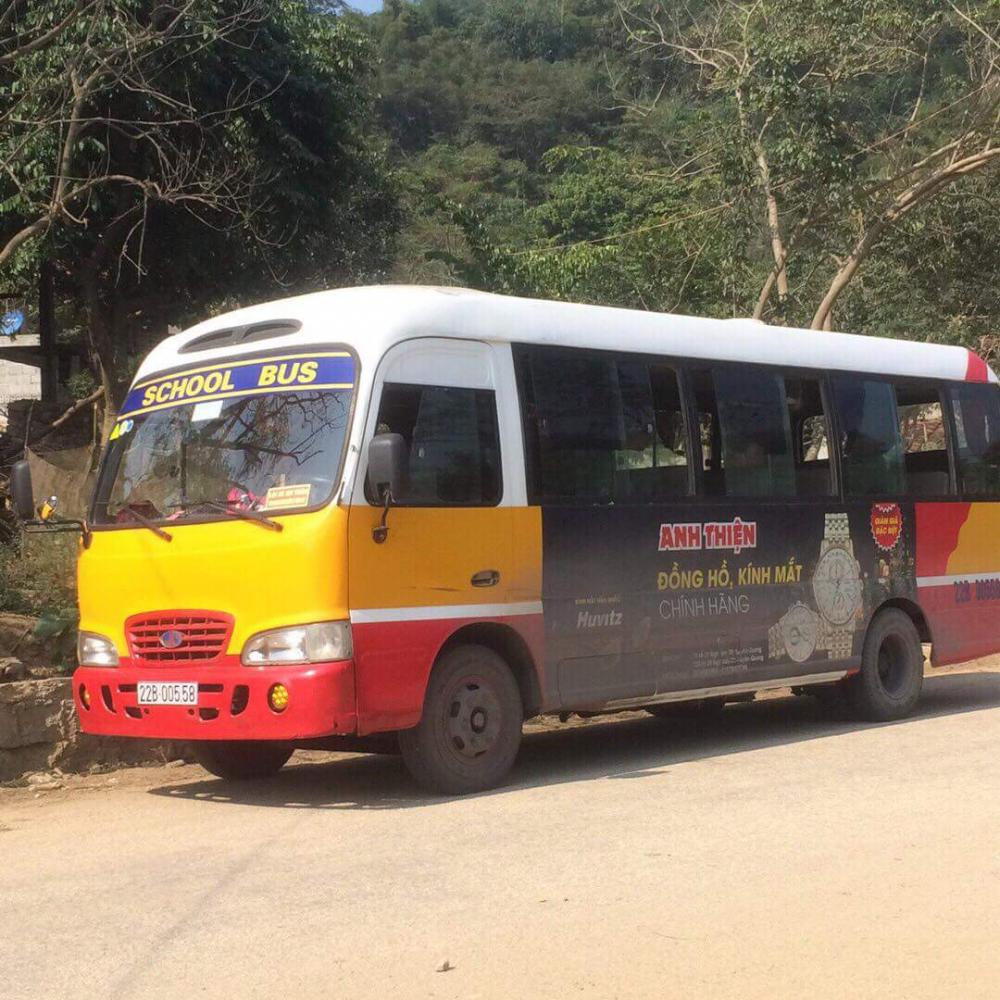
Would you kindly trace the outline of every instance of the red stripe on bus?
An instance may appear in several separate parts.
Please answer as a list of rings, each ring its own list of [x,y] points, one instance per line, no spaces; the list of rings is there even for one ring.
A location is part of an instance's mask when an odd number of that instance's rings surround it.
[[[939,503],[919,503],[915,504],[916,526],[916,577],[934,577],[948,575],[948,561],[958,547],[959,534],[971,511],[971,503],[943,502]]]
[[[357,692],[358,728],[360,734],[413,727],[420,720],[427,683],[432,667],[443,645],[461,628],[482,623],[474,619],[460,618],[352,624]],[[534,661],[542,691],[544,632],[542,613],[484,619],[480,621],[509,626],[525,643]]]
[[[988,366],[985,361],[972,351],[968,351],[967,369],[965,379],[966,381],[982,383],[988,382],[989,376]]]

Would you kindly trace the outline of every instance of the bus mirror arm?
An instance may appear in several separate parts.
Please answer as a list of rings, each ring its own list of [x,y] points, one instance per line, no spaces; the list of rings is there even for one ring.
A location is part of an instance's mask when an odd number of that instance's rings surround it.
[[[392,503],[403,495],[407,469],[407,451],[405,442],[402,436],[396,433],[379,433],[374,436],[369,445],[368,452],[368,479],[372,494],[383,502],[383,508],[380,522],[372,531],[373,540],[380,545],[385,541],[388,533],[387,518]]]
[[[63,518],[55,514],[58,502],[56,496],[48,497],[35,511],[32,480],[29,463],[24,459],[12,465],[10,476],[9,489],[15,513],[24,526],[26,530],[55,532],[76,531],[81,532],[84,548],[89,548],[92,536],[88,523],[84,520]]]
[[[384,504],[379,524],[372,529],[372,539],[378,544],[384,543],[387,537],[388,533],[387,519],[392,500],[391,493],[388,489],[384,489]]]

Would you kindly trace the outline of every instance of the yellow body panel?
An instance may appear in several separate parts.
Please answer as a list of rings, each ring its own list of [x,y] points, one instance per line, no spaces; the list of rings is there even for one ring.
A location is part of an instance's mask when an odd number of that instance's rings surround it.
[[[947,562],[947,573],[953,575],[992,572],[996,570],[996,542],[1000,534],[1000,505],[993,503],[973,502],[970,506],[968,516],[959,533],[956,545]]]
[[[125,654],[124,620],[136,613],[174,610],[211,610],[232,613],[236,622],[228,652],[238,654],[247,638],[255,632],[286,625],[347,618],[347,509],[335,505],[311,512],[280,517],[281,533],[249,521],[234,519],[200,524],[171,524],[163,526],[174,538],[169,543],[142,527],[94,532],[91,548],[81,551],[78,569],[81,628],[109,636]]]
[[[389,535],[383,544],[374,543],[371,530],[380,522],[381,509],[359,505],[352,510],[349,526],[351,608],[359,609],[419,607],[539,601],[541,597],[542,528],[540,507],[448,508],[391,508],[388,518]],[[484,570],[496,570],[501,577],[494,587],[473,587],[471,575]]]

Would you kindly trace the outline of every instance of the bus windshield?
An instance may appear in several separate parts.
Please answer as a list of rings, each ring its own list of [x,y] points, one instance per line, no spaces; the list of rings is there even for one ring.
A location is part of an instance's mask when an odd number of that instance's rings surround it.
[[[333,494],[350,418],[352,390],[348,388],[257,394],[177,405],[119,420],[111,439],[98,486],[93,513],[94,524],[130,524],[143,520],[172,522],[219,517],[242,511],[285,512],[322,505]]]

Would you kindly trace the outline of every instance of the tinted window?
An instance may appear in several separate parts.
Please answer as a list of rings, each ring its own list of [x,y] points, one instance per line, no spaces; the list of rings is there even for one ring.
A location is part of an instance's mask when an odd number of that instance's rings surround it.
[[[624,360],[617,363],[618,380],[622,404],[625,449],[616,452],[615,502],[650,502],[682,496],[688,494],[687,451],[687,434],[676,372],[669,367],[640,360]]]
[[[942,496],[951,493],[951,478],[947,450],[947,437],[940,394],[936,386],[913,383],[896,386],[896,400],[901,442],[903,447],[906,492],[912,496]]]
[[[686,432],[676,373],[668,367],[642,359],[563,349],[517,347],[516,360],[521,396],[527,458],[529,494],[532,502],[565,502],[591,504],[641,503],[688,493]]]
[[[707,495],[721,496],[726,494],[726,482],[724,472],[722,443],[716,401],[715,387],[709,371],[695,371],[690,374],[698,423],[698,441],[701,453],[700,458],[702,473],[702,489]]]
[[[954,417],[958,467],[963,493],[974,495],[991,495],[1000,493],[1000,397],[998,387],[991,385],[961,385],[950,388]]]
[[[400,504],[441,506],[454,505],[492,505],[498,503],[501,495],[500,454],[494,393],[487,390],[385,383],[378,418],[377,433],[393,432],[402,435],[409,451],[408,483]]]
[[[712,369],[711,376],[711,400],[708,381],[704,372],[695,373],[704,455],[706,492],[734,496],[790,496],[796,493],[788,406],[785,395],[784,380],[780,374],[742,367]]]
[[[839,377],[832,380],[838,416],[845,493],[861,496],[902,493],[904,489],[902,452],[893,387],[885,382],[849,377]]]
[[[784,380],[791,428],[793,433],[796,487],[799,496],[823,496],[831,494],[833,490],[829,451],[829,426],[824,409],[820,385],[817,379],[788,377]]]

